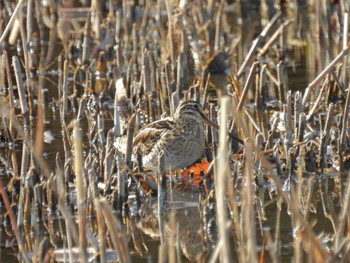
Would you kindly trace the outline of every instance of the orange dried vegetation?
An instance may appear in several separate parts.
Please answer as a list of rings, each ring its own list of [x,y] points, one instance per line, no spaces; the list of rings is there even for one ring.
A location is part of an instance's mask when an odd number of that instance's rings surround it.
[[[206,161],[205,162],[197,163],[189,167],[185,170],[184,170],[182,174],[182,178],[185,182],[185,183],[190,185],[191,186],[198,186],[202,183],[203,179],[201,176],[201,175],[206,174],[207,171],[210,165],[210,162]],[[192,174],[192,178],[191,176]]]

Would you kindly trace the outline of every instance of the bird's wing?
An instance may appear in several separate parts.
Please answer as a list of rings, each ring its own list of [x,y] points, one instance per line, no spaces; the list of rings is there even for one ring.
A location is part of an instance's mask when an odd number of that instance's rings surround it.
[[[157,141],[161,138],[163,134],[174,128],[175,124],[172,120],[171,118],[166,118],[159,120],[152,123],[143,128],[134,138],[134,140],[133,144],[136,149],[139,148],[141,149],[143,155],[147,155],[153,148]]]

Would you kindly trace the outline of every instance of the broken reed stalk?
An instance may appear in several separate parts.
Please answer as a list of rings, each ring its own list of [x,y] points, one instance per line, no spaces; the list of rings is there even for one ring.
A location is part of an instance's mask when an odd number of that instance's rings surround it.
[[[230,250],[228,234],[227,227],[227,216],[226,211],[227,209],[225,199],[226,201],[226,189],[227,179],[230,175],[229,160],[228,133],[227,129],[228,119],[227,120],[231,107],[231,100],[228,96],[223,96],[220,101],[221,105],[219,137],[219,144],[217,166],[217,173],[215,187],[216,196],[218,229],[219,235],[219,239],[218,243],[221,243],[222,245],[220,252],[220,258],[222,262],[231,262],[232,256]]]
[[[343,49],[335,59],[317,76],[308,86],[305,90],[304,95],[302,101],[302,109],[304,109],[306,105],[306,104],[309,100],[311,95],[311,93],[323,78],[333,69],[334,65],[341,61],[343,58],[344,57],[348,55],[348,50],[349,52],[350,45],[348,45],[345,49]]]
[[[131,169],[131,159],[133,147],[133,139],[135,127],[136,115],[138,113],[134,113],[130,118],[128,123],[127,134],[127,140],[125,162],[128,169]]]
[[[13,55],[12,62],[12,63],[14,70],[16,80],[20,103],[21,108],[21,112],[24,118],[25,122],[25,129],[28,129],[28,125],[30,124],[29,117],[29,109],[27,99],[26,101],[25,90],[23,80],[21,75],[22,75],[20,64],[18,57],[14,56]]]
[[[86,223],[86,209],[85,196],[84,177],[83,179],[84,173],[84,169],[83,164],[84,166],[83,153],[82,136],[80,128],[79,121],[75,121],[73,130],[74,152],[75,153],[74,164],[76,178],[77,200],[78,213],[79,229],[79,244],[81,256],[81,260],[84,262],[87,262],[87,241],[85,233]]]
[[[20,29],[20,34],[21,36],[24,60],[24,67],[26,79],[26,85],[28,102],[29,110],[29,115],[33,117],[33,93],[32,80],[30,77],[30,70],[29,59],[28,44],[28,40],[23,26],[21,26]],[[20,12],[19,21],[20,19],[21,23],[24,18]]]
[[[245,69],[250,62],[256,50],[260,44],[265,38],[270,31],[272,27],[280,16],[282,14],[279,12],[277,12],[273,18],[271,20],[265,27],[258,37],[253,41],[253,45],[251,47],[246,57],[238,71],[237,75],[239,80],[242,77]]]
[[[13,23],[18,17],[17,15],[24,1],[25,0],[20,0],[17,4],[15,10],[13,12],[11,17],[6,26],[5,30],[4,30],[2,35],[0,39],[0,47],[4,46],[3,45],[3,43],[8,34],[8,33],[12,28]]]
[[[267,52],[269,48],[271,48],[272,45],[283,32],[283,29],[287,26],[292,22],[291,20],[287,20],[283,22],[269,39],[264,46],[259,51],[259,55],[261,56],[266,55]]]
[[[308,122],[314,115],[319,108],[320,106],[321,99],[325,96],[325,92],[324,92],[328,82],[327,80],[324,80],[324,82],[320,90],[318,97],[317,97],[311,110],[310,109],[306,119]]]
[[[158,170],[157,177],[158,199],[157,197],[158,203],[158,216],[160,235],[161,245],[165,245],[165,218],[164,218],[166,195],[166,178],[165,165],[164,152],[160,151],[158,158]]]
[[[251,67],[250,71],[244,86],[243,91],[240,97],[239,104],[238,102],[237,110],[241,110],[246,100],[246,98],[248,94],[249,89],[253,80],[254,80],[254,77],[256,69],[259,64],[259,62],[254,62],[252,66]]]
[[[286,98],[286,89],[285,74],[284,67],[282,63],[282,61],[280,61],[277,65],[277,77],[278,85],[277,83],[278,89],[278,97],[280,101],[280,108],[282,111],[283,107],[284,102],[285,104]]]

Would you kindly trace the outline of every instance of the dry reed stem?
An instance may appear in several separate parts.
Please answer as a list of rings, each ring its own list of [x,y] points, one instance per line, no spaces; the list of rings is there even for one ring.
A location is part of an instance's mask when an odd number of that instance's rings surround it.
[[[35,137],[34,150],[35,155],[39,156],[43,156],[42,155],[44,148],[44,142],[43,137],[44,139],[44,135],[45,123],[44,125],[45,117],[45,109],[43,105],[44,105],[44,98],[42,93],[43,87],[43,82],[44,80],[42,76],[40,76],[39,81],[38,103],[38,107],[37,110],[38,114],[37,118],[36,133]]]
[[[17,224],[19,228],[20,233],[23,234],[22,232],[22,228],[24,221],[24,210],[26,191],[27,190],[25,186],[27,177],[27,172],[29,168],[30,158],[30,151],[28,145],[29,136],[27,132],[25,132],[23,145],[22,148],[21,173],[20,171],[20,194],[19,196],[18,207]]]
[[[100,259],[101,263],[107,262],[106,259],[106,244],[107,246],[106,237],[106,228],[103,216],[103,212],[101,207],[100,202],[95,199],[96,214],[97,220],[98,229],[99,249]]]
[[[348,36],[349,20],[349,16],[347,12],[346,11],[343,15],[343,34],[342,49],[345,50],[348,46]],[[345,83],[346,83],[347,77],[346,72],[347,64],[347,60],[344,56],[342,66],[342,78],[344,82]]]
[[[259,64],[259,62],[254,62],[250,69],[250,71],[249,73],[243,89],[243,91],[240,97],[239,104],[238,102],[237,110],[241,110],[248,94],[249,88],[253,80],[253,77],[255,73],[256,69]]]
[[[13,230],[16,237],[16,239],[18,243],[19,250],[24,261],[26,262],[30,262],[29,258],[26,251],[22,238],[22,236],[20,233],[19,229],[18,229],[14,213],[13,213],[11,205],[8,197],[2,182],[0,179],[0,193],[5,206],[9,216],[11,222],[12,230]]]
[[[221,239],[219,239],[210,258],[208,262],[210,263],[214,263],[219,261],[218,258],[219,260],[220,253],[222,250],[223,244],[223,240]]]
[[[18,57],[14,56],[13,56],[12,60],[12,64],[13,66],[16,79],[18,92],[20,101],[21,111],[21,112],[24,117],[25,121],[25,125],[29,125],[29,110],[28,103],[26,99],[25,92],[24,84],[21,76],[21,72],[20,65]]]
[[[170,232],[167,243],[168,245],[169,254],[168,259],[169,259],[169,263],[175,263],[180,260],[177,258],[176,249],[175,247],[177,246],[178,248],[179,244],[177,241],[178,234],[177,231],[178,227],[179,229],[179,224],[180,223],[176,222],[176,213],[175,211],[171,211],[169,217],[169,222]]]
[[[158,158],[158,164],[157,183],[158,195],[157,199],[158,203],[158,216],[160,235],[161,245],[165,245],[165,217],[164,219],[165,212],[166,190],[166,178],[165,167],[164,152],[160,151]]]
[[[111,237],[114,248],[116,250],[118,259],[123,263],[125,262],[126,263],[131,262],[130,255],[128,249],[128,247],[125,232],[124,234],[123,228],[121,224],[118,219],[114,216],[112,211],[110,207],[105,200],[98,200],[95,202],[99,202],[104,215],[105,220],[107,227],[108,230]]]
[[[322,172],[326,166],[326,160],[327,148],[330,138],[330,131],[333,120],[334,110],[334,104],[329,104],[327,114],[325,126],[321,134],[320,156],[321,160],[321,166]]]
[[[133,138],[134,134],[136,117],[136,113],[134,113],[130,118],[128,122],[127,135],[127,142],[125,162],[128,169],[131,169],[131,159],[133,147]]]
[[[68,207],[62,202],[58,201],[58,208],[60,211],[65,221],[66,229],[66,239],[67,241],[69,258],[70,262],[73,262],[73,246],[74,248],[73,240],[76,245],[79,244],[79,232],[77,227],[75,221],[73,221],[73,217],[69,211],[70,211]],[[81,256],[81,252],[80,250],[80,254]]]
[[[227,225],[227,218],[226,211],[227,209],[225,200],[226,198],[226,188],[227,180],[229,176],[229,172],[228,151],[228,136],[227,125],[228,121],[227,118],[230,111],[231,101],[229,97],[223,96],[220,101],[221,103],[221,108],[219,136],[219,144],[217,166],[217,173],[215,188],[217,204],[217,214],[219,238],[219,242],[222,246],[220,252],[220,258],[222,262],[231,262],[232,258],[231,253],[229,247]]]
[[[283,32],[284,28],[288,26],[289,24],[293,22],[294,21],[288,20],[287,20],[283,22],[269,39],[266,43],[259,51],[259,55],[261,56],[266,55],[267,52],[269,48],[271,48],[272,45]]]
[[[309,100],[310,99],[311,93],[320,82],[332,69],[335,64],[339,63],[342,58],[346,56],[347,56],[350,46],[347,46],[347,48],[342,50],[337,57],[333,59],[331,63],[311,82],[306,89],[303,97],[302,104],[302,108],[304,109],[306,105],[306,104]]]
[[[82,65],[86,65],[89,64],[90,58],[90,54],[91,50],[89,49],[91,40],[90,38],[91,28],[92,27],[91,23],[91,19],[89,19],[91,16],[91,11],[88,15],[88,19],[86,19],[84,30],[84,37],[82,47],[82,54],[81,61]]]
[[[306,118],[307,121],[311,120],[311,118],[315,115],[317,110],[320,108],[320,104],[321,100],[324,96],[324,92],[328,82],[325,79],[324,82],[320,90],[316,100],[315,101],[313,107],[312,106],[311,111],[310,109]]]
[[[244,248],[244,244],[242,231],[240,221],[240,211],[238,206],[237,197],[237,192],[235,188],[233,183],[228,183],[227,185],[228,191],[227,189],[228,195],[228,204],[231,210],[230,213],[232,216],[234,227],[234,232],[236,241],[235,244],[237,246],[236,250],[238,255],[239,261],[240,262],[246,262],[247,260],[247,256]],[[237,176],[238,172],[235,172],[236,176]]]
[[[260,34],[253,42],[253,44],[250,49],[245,59],[242,64],[237,73],[238,78],[241,78],[243,75],[245,69],[248,64],[251,60],[254,55],[254,53],[260,44],[265,38],[270,31],[272,27],[280,16],[281,14],[278,12],[264,28],[262,32]]]
[[[87,260],[87,250],[86,252],[87,245],[87,241],[85,233],[86,223],[86,205],[85,198],[86,194],[84,189],[85,189],[83,180],[84,172],[84,167],[82,137],[79,122],[75,121],[73,130],[74,150],[75,153],[74,164],[76,178],[77,200],[78,213],[79,229],[79,243],[81,258],[85,263]]]
[[[14,10],[10,19],[7,24],[5,29],[2,34],[0,40],[0,46],[3,46],[3,42],[5,39],[8,33],[12,28],[12,25],[15,19],[18,18],[17,15],[24,1],[25,0],[19,0],[19,1],[16,6],[15,10]]]

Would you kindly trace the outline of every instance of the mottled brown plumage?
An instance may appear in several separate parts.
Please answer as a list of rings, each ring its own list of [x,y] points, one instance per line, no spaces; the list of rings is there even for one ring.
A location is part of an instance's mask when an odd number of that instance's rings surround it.
[[[185,101],[180,104],[175,113],[174,116],[156,121],[143,128],[134,138],[133,146],[136,153],[139,148],[141,150],[143,166],[153,170],[157,170],[158,164],[158,158],[160,151],[164,151],[165,165],[166,170],[172,170],[180,168],[184,168],[192,164],[201,157],[205,147],[205,131],[204,122],[209,122],[203,112],[200,104],[194,101]]]

